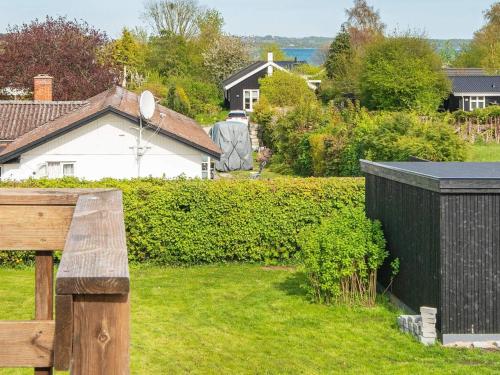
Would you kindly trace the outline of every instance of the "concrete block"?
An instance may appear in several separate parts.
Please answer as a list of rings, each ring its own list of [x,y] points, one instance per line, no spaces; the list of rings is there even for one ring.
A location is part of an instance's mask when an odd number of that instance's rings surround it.
[[[486,349],[494,349],[498,348],[493,344],[493,342],[484,341],[481,341],[477,342],[473,342],[472,345],[473,348]]]
[[[437,315],[437,308],[428,307],[424,306],[423,306],[421,307],[420,308],[420,312],[422,316],[422,317],[427,316],[433,316]]]

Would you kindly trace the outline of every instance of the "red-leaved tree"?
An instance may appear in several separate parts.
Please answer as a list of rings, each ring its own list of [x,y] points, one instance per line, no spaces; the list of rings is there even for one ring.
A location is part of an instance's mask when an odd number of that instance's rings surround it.
[[[0,88],[33,89],[33,77],[39,74],[48,74],[54,77],[54,85],[53,92],[54,100],[79,100],[86,99],[103,91],[118,82],[119,74],[111,58],[104,53],[105,47],[109,41],[105,33],[90,26],[86,23],[68,19],[63,17],[56,18],[48,17],[43,21],[35,20],[30,23],[17,26],[9,27],[8,32],[2,36],[0,44]]]

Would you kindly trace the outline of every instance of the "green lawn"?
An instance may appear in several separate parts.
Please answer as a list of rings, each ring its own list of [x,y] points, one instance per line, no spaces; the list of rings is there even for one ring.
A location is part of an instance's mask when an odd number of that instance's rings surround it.
[[[321,306],[309,303],[300,287],[304,281],[301,274],[287,269],[268,269],[255,265],[226,265],[186,268],[138,268],[132,270],[132,372],[138,374],[378,374],[500,374],[500,353],[423,347],[410,337],[399,332],[395,324],[396,310],[384,303],[372,309]],[[32,319],[33,301],[33,270],[0,269],[0,319]],[[32,370],[0,370],[0,374],[32,374]]]
[[[500,144],[491,143],[489,144],[475,144],[471,146],[468,157],[468,161],[481,162],[487,162],[500,161]]]

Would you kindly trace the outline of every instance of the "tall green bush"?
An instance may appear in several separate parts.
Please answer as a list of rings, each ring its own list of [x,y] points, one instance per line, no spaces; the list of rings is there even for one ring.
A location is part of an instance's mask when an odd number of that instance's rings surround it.
[[[18,183],[1,182],[0,187],[66,187],[73,188],[109,187],[123,190],[125,219],[129,257],[132,262],[152,262],[158,264],[185,265],[218,262],[245,261],[259,261],[279,262],[294,259],[298,251],[298,233],[306,226],[317,223],[324,217],[328,217],[342,207],[363,207],[364,191],[363,179],[280,179],[268,181],[234,180],[219,180],[215,181],[150,179],[126,181],[109,179],[98,182],[81,181],[74,179],[52,180],[30,180]],[[16,263],[27,259],[24,254],[0,251],[0,263]]]
[[[385,248],[385,242],[380,223],[369,220],[365,215],[364,210],[359,208],[346,208],[333,212],[331,216],[318,225],[303,229],[299,237],[300,254],[308,280],[306,288],[315,301],[328,304],[334,303],[374,305],[376,296],[376,280],[377,270],[382,264],[388,254]]]

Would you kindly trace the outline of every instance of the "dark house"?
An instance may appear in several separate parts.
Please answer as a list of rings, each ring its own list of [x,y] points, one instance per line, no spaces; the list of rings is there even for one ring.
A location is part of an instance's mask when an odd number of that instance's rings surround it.
[[[387,242],[390,257],[379,273],[379,282],[385,286],[389,285],[391,278],[390,260],[400,258],[400,267],[392,285],[392,293],[410,309],[417,312],[421,306],[437,307],[437,328],[444,344],[460,341],[500,341],[500,163],[373,162],[361,161],[362,169],[366,175],[366,211],[369,218],[381,220]]]
[[[271,74],[275,70],[290,71],[298,65],[306,63],[301,61],[273,61],[273,53],[268,53],[268,61],[258,61],[239,71],[222,82],[226,106],[231,110],[245,110],[249,112],[253,111],[254,103],[258,101],[260,96],[260,88],[259,79]],[[316,89],[317,81],[308,81],[309,86],[313,89]]]
[[[452,84],[452,92],[444,104],[444,108],[449,111],[454,111],[458,110],[471,111],[478,108],[484,108],[491,105],[496,105],[500,104],[500,75],[489,75],[481,69],[471,68],[463,69],[446,69],[445,71]]]

